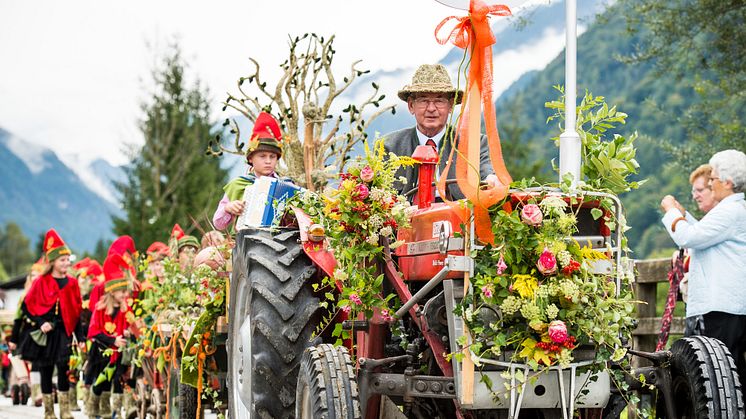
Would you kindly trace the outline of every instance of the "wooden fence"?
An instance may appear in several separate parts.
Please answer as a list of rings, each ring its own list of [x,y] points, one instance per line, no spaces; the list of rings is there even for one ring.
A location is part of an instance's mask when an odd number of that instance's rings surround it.
[[[633,332],[633,349],[654,352],[661,325],[661,317],[656,317],[657,285],[661,282],[668,282],[667,276],[671,266],[671,258],[663,258],[659,259],[635,260],[636,275],[634,285],[635,293],[637,299],[646,303],[638,305],[638,326]],[[671,326],[670,334],[684,334],[684,317],[674,317]]]

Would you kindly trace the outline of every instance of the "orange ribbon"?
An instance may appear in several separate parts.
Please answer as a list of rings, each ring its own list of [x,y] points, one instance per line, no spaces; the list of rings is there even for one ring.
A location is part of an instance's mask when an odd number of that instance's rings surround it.
[[[475,233],[482,242],[491,243],[495,242],[487,209],[506,197],[512,178],[508,172],[503,159],[492,100],[492,46],[496,41],[489,25],[489,16],[511,16],[511,10],[505,5],[486,5],[482,0],[471,0],[470,4],[469,15],[464,17],[450,16],[444,19],[435,29],[435,39],[441,44],[451,41],[457,47],[470,50],[471,55],[465,93],[462,101],[461,114],[458,124],[458,141],[457,151],[461,157],[456,162],[456,175],[458,186],[470,202],[474,203]],[[474,86],[479,88],[492,167],[498,179],[497,185],[484,189],[468,182],[467,173],[470,169],[479,171],[481,161],[468,161],[469,150],[474,147],[481,149],[480,140],[470,145],[468,123],[470,112],[480,113],[480,109],[469,109],[468,105],[471,91]],[[445,181],[449,172],[455,147],[451,147],[451,152],[443,172],[446,176],[440,176],[438,187],[441,196],[445,196]],[[454,19],[458,22],[446,37],[438,36],[443,26]]]

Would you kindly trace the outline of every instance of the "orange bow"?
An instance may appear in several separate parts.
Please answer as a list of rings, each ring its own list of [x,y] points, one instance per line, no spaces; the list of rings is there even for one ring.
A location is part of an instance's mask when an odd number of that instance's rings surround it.
[[[489,25],[489,16],[511,16],[511,10],[505,5],[486,5],[482,0],[471,0],[469,15],[462,17],[450,16],[446,18],[436,27],[435,33],[436,41],[443,45],[450,40],[456,46],[467,50],[471,53],[470,64],[458,127],[458,144],[457,151],[461,157],[456,162],[456,176],[459,187],[469,201],[474,203],[475,223],[475,233],[482,242],[493,243],[494,239],[491,229],[491,223],[487,209],[501,200],[506,196],[512,179],[504,163],[496,124],[494,106],[492,102],[492,46],[496,41]],[[469,149],[481,149],[480,136],[473,136],[477,139],[469,141],[469,114],[476,111],[476,119],[480,113],[479,104],[469,106],[472,88],[478,88],[483,112],[490,157],[493,169],[498,179],[498,184],[494,187],[484,189],[478,184],[470,184],[467,173],[474,170],[479,171],[481,161],[468,161]],[[455,18],[456,26],[444,37],[438,36],[444,25]],[[441,196],[445,196],[445,181],[447,176],[441,176],[438,186]],[[448,175],[455,148],[453,146],[443,173]]]

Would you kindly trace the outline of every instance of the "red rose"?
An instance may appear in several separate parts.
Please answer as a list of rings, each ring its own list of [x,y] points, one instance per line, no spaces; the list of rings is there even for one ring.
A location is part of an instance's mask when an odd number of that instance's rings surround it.
[[[545,248],[536,264],[539,271],[544,275],[549,275],[554,274],[557,270],[557,262],[555,257],[553,253],[547,248]]]

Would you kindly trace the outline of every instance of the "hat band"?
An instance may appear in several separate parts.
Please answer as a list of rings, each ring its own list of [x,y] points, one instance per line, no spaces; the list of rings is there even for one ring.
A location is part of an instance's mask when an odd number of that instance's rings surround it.
[[[119,278],[121,279],[114,279],[110,280],[106,283],[104,289],[106,293],[111,292],[122,289],[127,289],[128,285],[128,281],[124,278]]]

